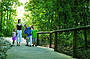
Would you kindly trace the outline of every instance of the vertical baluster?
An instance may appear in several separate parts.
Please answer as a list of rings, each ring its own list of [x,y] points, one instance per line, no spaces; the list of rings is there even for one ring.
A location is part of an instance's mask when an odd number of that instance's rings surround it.
[[[84,30],[84,34],[85,44],[85,48],[86,50],[88,46],[87,43],[87,35],[86,30]]]
[[[76,54],[77,54],[76,51],[77,53],[76,48],[77,50],[76,46],[77,42],[76,44],[77,40],[77,31],[74,31],[73,42],[73,57],[77,57]]]
[[[55,43],[54,41],[55,48],[54,46],[54,51],[57,51],[57,32],[55,32]]]
[[[50,33],[50,43],[49,48],[52,48],[52,33]]]
[[[37,45],[39,45],[39,34],[37,32]]]

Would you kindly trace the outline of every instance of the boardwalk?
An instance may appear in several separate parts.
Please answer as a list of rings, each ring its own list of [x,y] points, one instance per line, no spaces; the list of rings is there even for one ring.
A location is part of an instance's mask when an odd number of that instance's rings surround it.
[[[54,52],[54,50],[50,48],[40,47],[41,46],[35,47],[30,47],[24,46],[24,44],[20,46],[15,46],[10,49],[7,51],[7,55],[6,59],[74,59],[71,57],[57,52]]]

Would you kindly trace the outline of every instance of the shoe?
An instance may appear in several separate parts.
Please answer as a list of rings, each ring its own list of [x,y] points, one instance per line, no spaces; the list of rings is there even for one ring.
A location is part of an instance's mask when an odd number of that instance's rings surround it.
[[[34,45],[31,46],[34,47]]]
[[[19,46],[20,46],[20,44],[16,45]]]
[[[37,45],[34,46],[37,47]]]
[[[10,46],[13,47],[13,45]]]
[[[13,46],[15,46],[14,44]]]
[[[20,46],[20,45],[21,44],[17,45]]]
[[[35,44],[34,47],[36,46]]]
[[[28,46],[30,45],[26,45],[24,46]]]
[[[29,47],[32,47],[30,44]]]

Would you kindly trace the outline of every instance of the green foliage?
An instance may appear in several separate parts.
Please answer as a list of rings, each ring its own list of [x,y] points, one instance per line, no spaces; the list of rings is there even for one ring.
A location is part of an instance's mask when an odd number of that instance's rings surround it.
[[[13,4],[15,4],[15,3],[19,1],[17,0],[2,0],[2,2],[0,2],[1,6],[0,4],[0,36],[11,36],[12,34],[12,30],[14,27],[14,23],[13,20],[14,22],[14,18],[16,11],[16,10],[12,8]]]
[[[29,2],[26,2],[24,7],[25,11],[24,16],[22,20],[23,20],[23,25],[25,24],[28,24],[26,25],[31,26],[33,23],[39,31],[48,31],[57,30],[69,28],[78,27],[83,26],[90,25],[90,4],[89,0],[29,0]],[[0,36],[11,36],[12,34],[12,29],[15,28],[16,28],[17,20],[16,18],[17,14],[16,10],[17,6],[20,6],[24,4],[22,3],[20,3],[19,0],[2,0],[2,2],[0,2]],[[58,34],[59,43],[57,44],[62,45],[59,50],[65,46],[70,46],[74,43],[72,42],[73,38],[73,33],[68,32],[65,32]],[[82,31],[78,31],[77,36],[77,43],[78,41],[77,45],[79,45],[76,47],[84,47],[84,35]],[[44,36],[42,35],[40,36],[41,40],[44,39],[48,42],[45,43],[49,42],[48,37],[49,35]],[[14,9],[12,6],[15,4]],[[89,35],[90,31],[87,31]],[[24,26],[23,26],[23,30],[24,30]],[[89,37],[88,40],[89,41],[90,41]],[[24,31],[23,32],[24,35]],[[66,47],[65,49],[67,49]],[[62,50],[64,50],[63,48]],[[54,38],[54,35],[53,36]],[[46,37],[48,38],[45,38]],[[61,43],[62,42],[64,43]]]
[[[30,0],[30,2],[26,4],[25,8],[30,11],[33,11],[31,13],[33,18],[32,19],[33,23],[37,25],[39,30],[43,30],[41,31],[46,30],[52,30],[65,28],[69,28],[79,26],[81,26],[87,22],[84,22],[84,20],[88,21],[89,18],[87,19],[84,18],[89,16],[89,15],[89,13],[87,13],[88,16],[84,16],[87,15],[85,14],[85,10],[87,10],[86,12],[89,12],[87,11],[89,10],[84,7],[86,4],[90,4],[86,2],[89,0],[85,1],[87,0],[83,1],[68,0],[70,1],[63,0],[65,1],[59,0],[52,0],[54,1],[50,0]]]
[[[89,0],[30,0],[29,3],[26,4],[25,8],[29,11],[31,11],[33,25],[34,24],[37,26],[38,30],[42,31],[46,31],[57,30],[63,29],[76,27],[89,25],[90,24],[89,20],[90,20],[89,10],[88,6],[89,8]],[[59,49],[57,50],[61,50],[61,49],[64,50],[64,53],[66,48],[66,50],[69,49],[68,46],[70,47],[71,51],[69,52],[72,52],[72,47],[71,49],[73,42],[73,33],[69,33],[67,32],[65,33],[58,34],[58,38],[59,36],[58,40],[59,44],[58,42],[59,45],[58,45],[60,49]],[[77,47],[84,47],[85,44],[83,43],[85,42],[84,39],[84,34],[86,34],[80,31],[78,31],[77,36]],[[40,36],[40,38],[45,38],[42,36]],[[65,49],[63,48],[66,47]]]

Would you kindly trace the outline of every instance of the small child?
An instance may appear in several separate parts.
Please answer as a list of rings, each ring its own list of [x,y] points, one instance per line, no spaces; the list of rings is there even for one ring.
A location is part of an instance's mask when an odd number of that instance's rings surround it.
[[[16,39],[16,32],[14,28],[13,31],[13,35],[12,40],[13,40],[12,45],[13,47]]]
[[[24,27],[25,25],[25,30],[24,31],[25,35],[26,45],[24,46],[30,46],[28,45],[29,41],[27,38],[27,25],[25,23]]]
[[[32,45],[32,32],[31,27],[27,27],[26,23],[25,26],[24,24],[25,28],[24,32],[27,36],[26,43],[27,41],[27,45],[25,46],[28,46],[29,41],[30,43],[30,48]]]
[[[33,47],[34,46],[38,45],[36,44],[37,42],[37,34],[38,30],[35,30],[34,24],[33,26],[32,24],[33,29],[32,32],[33,41],[32,39],[33,43]]]

